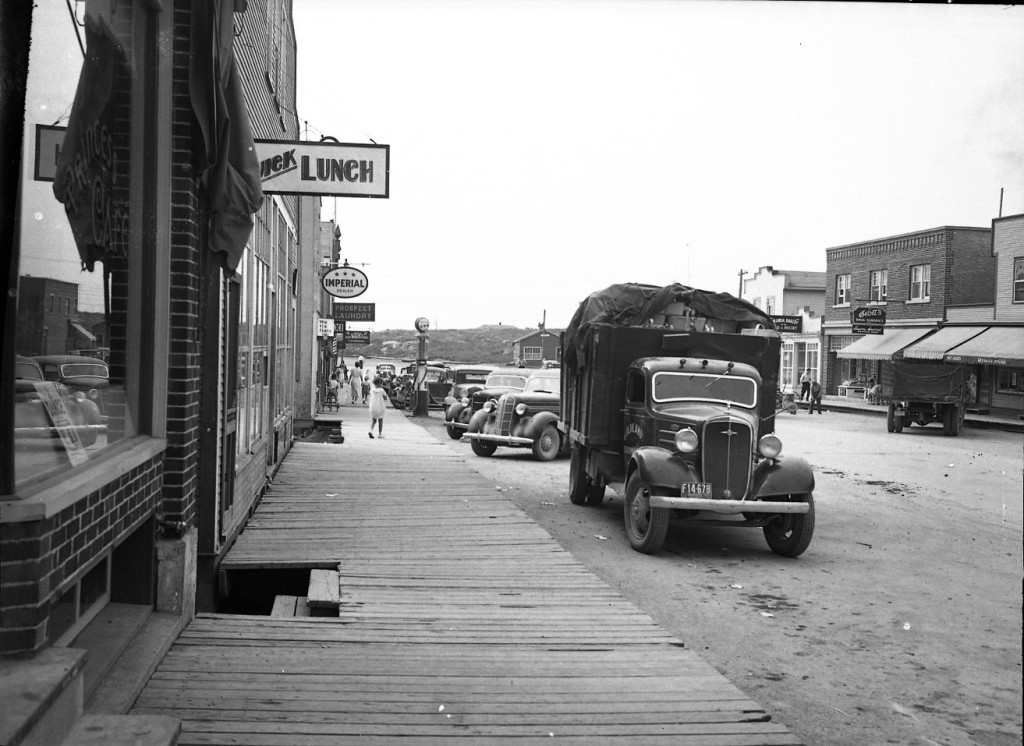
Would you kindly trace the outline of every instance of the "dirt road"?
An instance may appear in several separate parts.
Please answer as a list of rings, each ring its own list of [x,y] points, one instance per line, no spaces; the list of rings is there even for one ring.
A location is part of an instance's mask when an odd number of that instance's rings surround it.
[[[942,437],[941,428],[909,428],[902,434],[887,434],[882,418],[856,414],[830,413],[819,415],[780,416],[777,428],[786,453],[805,457],[816,467],[816,535],[807,553],[794,561],[771,554],[759,530],[672,526],[663,552],[651,557],[631,551],[622,530],[622,499],[610,491],[601,508],[571,506],[567,497],[568,459],[539,464],[526,450],[500,449],[493,458],[474,457],[467,442],[449,440],[438,413],[416,419],[483,473],[582,562],[708,660],[810,744],[1020,744],[1022,732],[1022,439],[1019,434],[966,429],[959,438]]]

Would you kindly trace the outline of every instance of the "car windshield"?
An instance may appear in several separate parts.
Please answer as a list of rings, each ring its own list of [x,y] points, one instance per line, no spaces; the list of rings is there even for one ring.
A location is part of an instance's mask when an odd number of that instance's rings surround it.
[[[495,374],[487,377],[485,386],[489,388],[494,387],[500,387],[521,390],[526,386],[526,376],[513,374]]]
[[[535,376],[530,378],[526,385],[525,391],[543,391],[557,394],[560,393],[560,377],[556,376]]]
[[[488,373],[484,371],[460,371],[456,373],[457,382],[462,383],[473,383],[486,384],[488,377]]]
[[[80,377],[91,377],[108,378],[108,370],[106,366],[101,364],[81,363],[74,364],[66,364],[61,366],[61,377],[65,379]]]
[[[697,373],[658,372],[653,375],[653,401],[658,402],[694,401],[727,403],[736,406],[752,408],[756,405],[757,385],[753,379],[746,377]]]
[[[44,380],[44,379],[39,368],[31,363],[26,363],[18,362],[16,365],[16,378],[32,380]]]

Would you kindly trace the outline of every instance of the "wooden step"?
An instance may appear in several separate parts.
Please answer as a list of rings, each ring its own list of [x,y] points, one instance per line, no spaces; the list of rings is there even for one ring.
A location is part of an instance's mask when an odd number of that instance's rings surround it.
[[[310,578],[307,595],[307,604],[311,611],[311,615],[318,616],[337,615],[340,607],[340,588],[339,573],[335,570],[313,569],[310,573]]]
[[[106,715],[84,715],[76,721],[71,731],[62,743],[65,746],[173,746],[177,743],[181,728],[181,722],[179,718],[163,715]]]

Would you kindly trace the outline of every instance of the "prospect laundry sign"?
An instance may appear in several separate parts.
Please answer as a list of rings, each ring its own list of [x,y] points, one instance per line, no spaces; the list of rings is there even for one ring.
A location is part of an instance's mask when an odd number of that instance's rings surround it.
[[[389,198],[389,158],[390,146],[325,142],[256,140],[255,145],[260,166],[260,177],[264,193],[282,194]]]

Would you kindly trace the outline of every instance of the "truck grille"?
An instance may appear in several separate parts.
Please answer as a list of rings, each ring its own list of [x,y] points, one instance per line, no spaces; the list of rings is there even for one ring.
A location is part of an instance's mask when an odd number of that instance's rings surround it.
[[[746,494],[752,467],[752,430],[746,423],[735,420],[715,420],[705,424],[701,440],[704,480],[712,485],[712,497],[718,499],[742,499]]]

